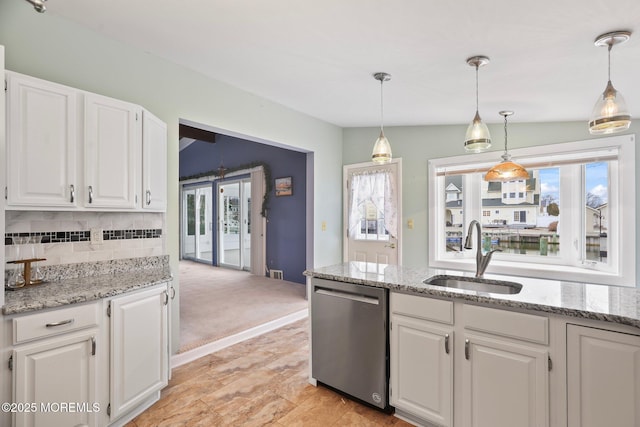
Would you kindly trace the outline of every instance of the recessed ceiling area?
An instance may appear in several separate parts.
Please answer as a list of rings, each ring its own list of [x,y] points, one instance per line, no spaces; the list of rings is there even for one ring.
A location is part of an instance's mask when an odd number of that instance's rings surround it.
[[[49,0],[45,15],[56,15],[233,86],[341,127],[379,126],[380,122],[379,84],[371,74],[382,71],[393,75],[384,88],[384,126],[404,125],[469,124],[475,112],[475,71],[465,60],[474,55],[487,55],[492,61],[480,71],[479,85],[481,117],[488,123],[501,123],[498,110],[515,110],[512,122],[544,122],[588,120],[595,101],[607,84],[607,48],[593,46],[596,36],[614,30],[632,30],[631,40],[612,49],[612,84],[624,95],[633,118],[640,116],[640,0],[575,0],[524,2],[463,0],[452,2],[357,0],[296,1],[196,0],[186,2],[149,0]]]

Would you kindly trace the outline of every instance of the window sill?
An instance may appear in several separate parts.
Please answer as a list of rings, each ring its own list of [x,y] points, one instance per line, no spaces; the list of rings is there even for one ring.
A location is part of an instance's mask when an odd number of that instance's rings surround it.
[[[512,262],[492,260],[485,273],[492,274],[498,274],[545,279],[597,284],[630,287],[635,287],[635,278],[625,278],[621,275],[584,268],[559,265],[524,263],[519,263],[516,265]],[[430,267],[475,272],[476,267],[475,258],[437,260],[430,262]]]

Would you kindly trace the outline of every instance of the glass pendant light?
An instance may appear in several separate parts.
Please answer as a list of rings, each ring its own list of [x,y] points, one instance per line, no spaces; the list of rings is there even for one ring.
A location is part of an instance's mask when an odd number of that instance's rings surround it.
[[[591,134],[609,134],[625,130],[629,128],[631,121],[630,115],[623,97],[613,86],[611,82],[611,63],[610,58],[613,45],[625,42],[630,38],[631,32],[627,31],[618,31],[599,35],[593,43],[597,46],[607,46],[608,54],[608,82],[604,91],[599,97],[594,107],[589,124],[589,130]]]
[[[485,175],[484,180],[491,182],[505,182],[517,180],[529,179],[529,173],[520,165],[511,161],[511,157],[507,148],[507,117],[514,114],[513,111],[501,111],[498,113],[504,117],[504,125],[505,145],[504,152],[502,156],[503,161],[492,167]]]
[[[478,102],[478,68],[489,63],[489,58],[484,56],[475,56],[467,59],[467,64],[474,67],[476,71],[476,113],[471,123],[467,128],[464,145],[466,151],[476,153],[487,150],[491,145],[491,139],[489,131],[485,123],[483,123],[479,115]]]
[[[382,86],[384,81],[388,81],[391,79],[391,75],[383,72],[379,72],[372,75],[376,80],[380,81],[381,87],[381,125],[380,134],[374,145],[372,156],[372,161],[379,164],[382,164],[390,162],[392,158],[392,151],[389,142],[384,134],[383,127],[384,118],[383,113],[383,91]]]

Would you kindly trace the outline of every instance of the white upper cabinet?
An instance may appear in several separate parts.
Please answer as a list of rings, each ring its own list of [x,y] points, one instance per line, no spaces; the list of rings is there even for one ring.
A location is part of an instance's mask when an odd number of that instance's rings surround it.
[[[85,116],[85,152],[84,175],[85,207],[100,208],[135,208],[137,204],[139,184],[138,178],[140,167],[141,137],[141,110],[139,106],[110,98],[87,93],[84,98]]]
[[[7,72],[7,183],[6,196],[8,209],[93,210],[140,210],[165,211],[166,205],[167,127],[163,122],[137,105],[12,72]]]
[[[72,88],[23,75],[7,72],[7,174],[7,205],[24,206],[40,206],[73,207],[77,206],[78,178],[76,159],[78,148],[78,131],[79,121],[78,112],[79,92]]]
[[[142,150],[143,156],[143,166],[142,205],[143,209],[164,211],[166,208],[167,184],[167,125],[145,109],[143,112],[143,146]]]

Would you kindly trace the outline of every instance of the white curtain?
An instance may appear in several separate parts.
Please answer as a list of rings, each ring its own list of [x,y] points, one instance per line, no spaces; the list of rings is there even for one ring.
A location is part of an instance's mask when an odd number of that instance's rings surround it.
[[[394,175],[390,170],[373,170],[364,172],[358,172],[351,175],[351,204],[349,210],[349,236],[353,238],[357,236],[361,224],[362,214],[362,205],[368,202],[372,203],[379,212],[384,212],[384,225],[391,238],[396,238],[397,234],[397,208],[394,202],[396,199],[396,187]]]

